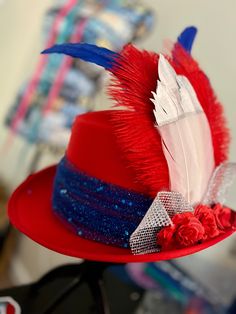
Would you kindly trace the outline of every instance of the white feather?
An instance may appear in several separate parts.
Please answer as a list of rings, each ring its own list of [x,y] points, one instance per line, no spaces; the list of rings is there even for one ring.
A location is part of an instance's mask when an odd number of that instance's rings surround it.
[[[157,82],[157,86],[156,93],[153,92],[153,102],[155,106],[154,113],[159,131],[162,139],[163,150],[168,164],[170,180],[171,190],[182,194],[189,203],[194,204],[201,201],[205,193],[211,176],[215,167],[214,156],[211,134],[209,124],[204,112],[193,88],[188,79],[184,76],[177,75],[175,71],[164,56],[160,55],[158,67],[160,81]]]

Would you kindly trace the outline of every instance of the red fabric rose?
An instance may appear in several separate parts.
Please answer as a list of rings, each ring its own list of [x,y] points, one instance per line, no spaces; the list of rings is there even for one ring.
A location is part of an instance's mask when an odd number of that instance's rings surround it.
[[[229,228],[236,229],[236,213],[225,207],[220,204],[216,204],[213,208],[211,208],[205,205],[198,205],[195,209],[194,213],[192,212],[186,212],[174,215],[173,219],[172,217],[173,226],[164,227],[157,235],[157,244],[160,245],[163,250],[185,247],[189,246],[194,245],[204,240],[218,236],[224,230]]]
[[[232,220],[231,213],[231,209],[223,206],[224,205],[218,204],[217,204],[213,207],[213,211],[216,221],[217,225],[219,229],[223,230],[227,229],[231,227],[231,218]]]
[[[162,249],[169,249],[175,247],[184,247],[188,246],[193,245],[204,239],[205,232],[204,228],[198,219],[194,215],[192,212],[187,212],[185,213],[177,214],[172,218],[173,226],[165,227],[158,233],[157,238],[157,244],[161,245]]]
[[[203,226],[199,220],[191,213],[192,215],[185,215],[190,213],[183,213],[178,215],[184,216],[186,217],[181,217],[182,222],[177,228],[175,232],[175,240],[178,246],[183,247],[191,246],[192,245],[197,244],[197,243],[205,238],[205,230]],[[180,217],[179,217],[175,218],[177,214],[174,218],[176,219],[173,220],[180,220]]]
[[[173,237],[175,230],[175,226],[167,226],[169,227],[164,227],[157,235],[157,244],[161,246],[162,250],[166,250],[171,248],[173,245]]]
[[[184,213],[175,214],[173,218],[172,219],[172,223],[173,221],[174,225],[180,225],[189,221],[189,219],[194,218],[194,214],[191,212],[182,212]]]
[[[205,238],[213,238],[219,235],[220,232],[219,232],[214,214],[211,208],[205,205],[201,205],[200,203],[195,209],[194,214],[196,218],[200,221],[203,226],[205,230]]]

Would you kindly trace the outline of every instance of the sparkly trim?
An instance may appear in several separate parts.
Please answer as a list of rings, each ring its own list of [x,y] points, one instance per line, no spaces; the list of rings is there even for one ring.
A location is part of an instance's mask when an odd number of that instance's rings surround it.
[[[129,247],[129,240],[130,236],[137,227],[141,221],[153,200],[143,195],[100,180],[90,176],[80,171],[64,157],[58,165],[54,184],[53,203],[53,207],[56,214],[80,236],[92,240],[107,244],[126,248]]]

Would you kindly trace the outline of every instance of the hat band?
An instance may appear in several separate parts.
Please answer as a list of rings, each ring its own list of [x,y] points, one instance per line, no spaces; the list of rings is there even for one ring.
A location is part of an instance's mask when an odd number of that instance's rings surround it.
[[[57,215],[80,236],[88,239],[107,244],[126,248],[129,247],[129,240],[130,236],[139,224],[150,206],[153,200],[139,193],[111,184],[90,176],[80,171],[64,157],[58,165],[54,183],[53,204],[53,209]]]

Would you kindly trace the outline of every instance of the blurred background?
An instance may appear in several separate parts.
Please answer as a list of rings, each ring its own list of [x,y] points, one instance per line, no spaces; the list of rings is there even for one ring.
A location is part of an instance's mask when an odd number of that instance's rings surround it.
[[[165,0],[146,1],[110,0],[105,1],[97,0],[78,1],[54,0],[35,1],[25,0],[0,0],[0,101],[0,201],[1,205],[0,222],[1,253],[0,258],[0,288],[24,284],[36,280],[47,271],[58,265],[70,262],[77,262],[77,260],[52,252],[38,245],[24,236],[9,228],[5,210],[7,198],[17,185],[30,173],[58,161],[62,156],[70,134],[70,127],[76,115],[88,111],[108,108],[110,104],[105,95],[106,85],[110,77],[100,68],[59,56],[49,57],[46,64],[39,52],[54,42],[85,41],[119,51],[124,44],[133,41],[138,47],[159,52],[163,47],[163,42],[166,38],[174,41],[185,27],[193,25],[199,29],[192,53],[210,79],[218,97],[224,106],[232,138],[230,154],[230,160],[236,161],[236,94],[235,90],[236,74],[236,21],[235,16],[236,4],[234,0],[223,1]],[[172,266],[166,264],[154,265],[127,266],[126,273],[135,282],[144,289],[144,285],[138,274],[146,272],[156,285],[154,290],[143,299],[138,313],[169,313],[167,308],[158,312],[146,311],[151,303],[160,302],[160,293],[181,303],[172,290],[164,289],[157,284],[160,274],[174,274],[170,267],[179,267],[189,274],[190,285],[199,285],[200,289],[212,290],[207,301],[214,303],[216,298],[220,304],[218,311],[209,313],[226,313],[232,304],[236,295],[235,281],[236,277],[236,253],[235,236],[203,252],[179,260]],[[228,204],[236,209],[236,197],[232,191]],[[185,313],[182,306],[176,313]],[[156,272],[150,272],[153,266]],[[195,313],[206,313],[199,310]]]

